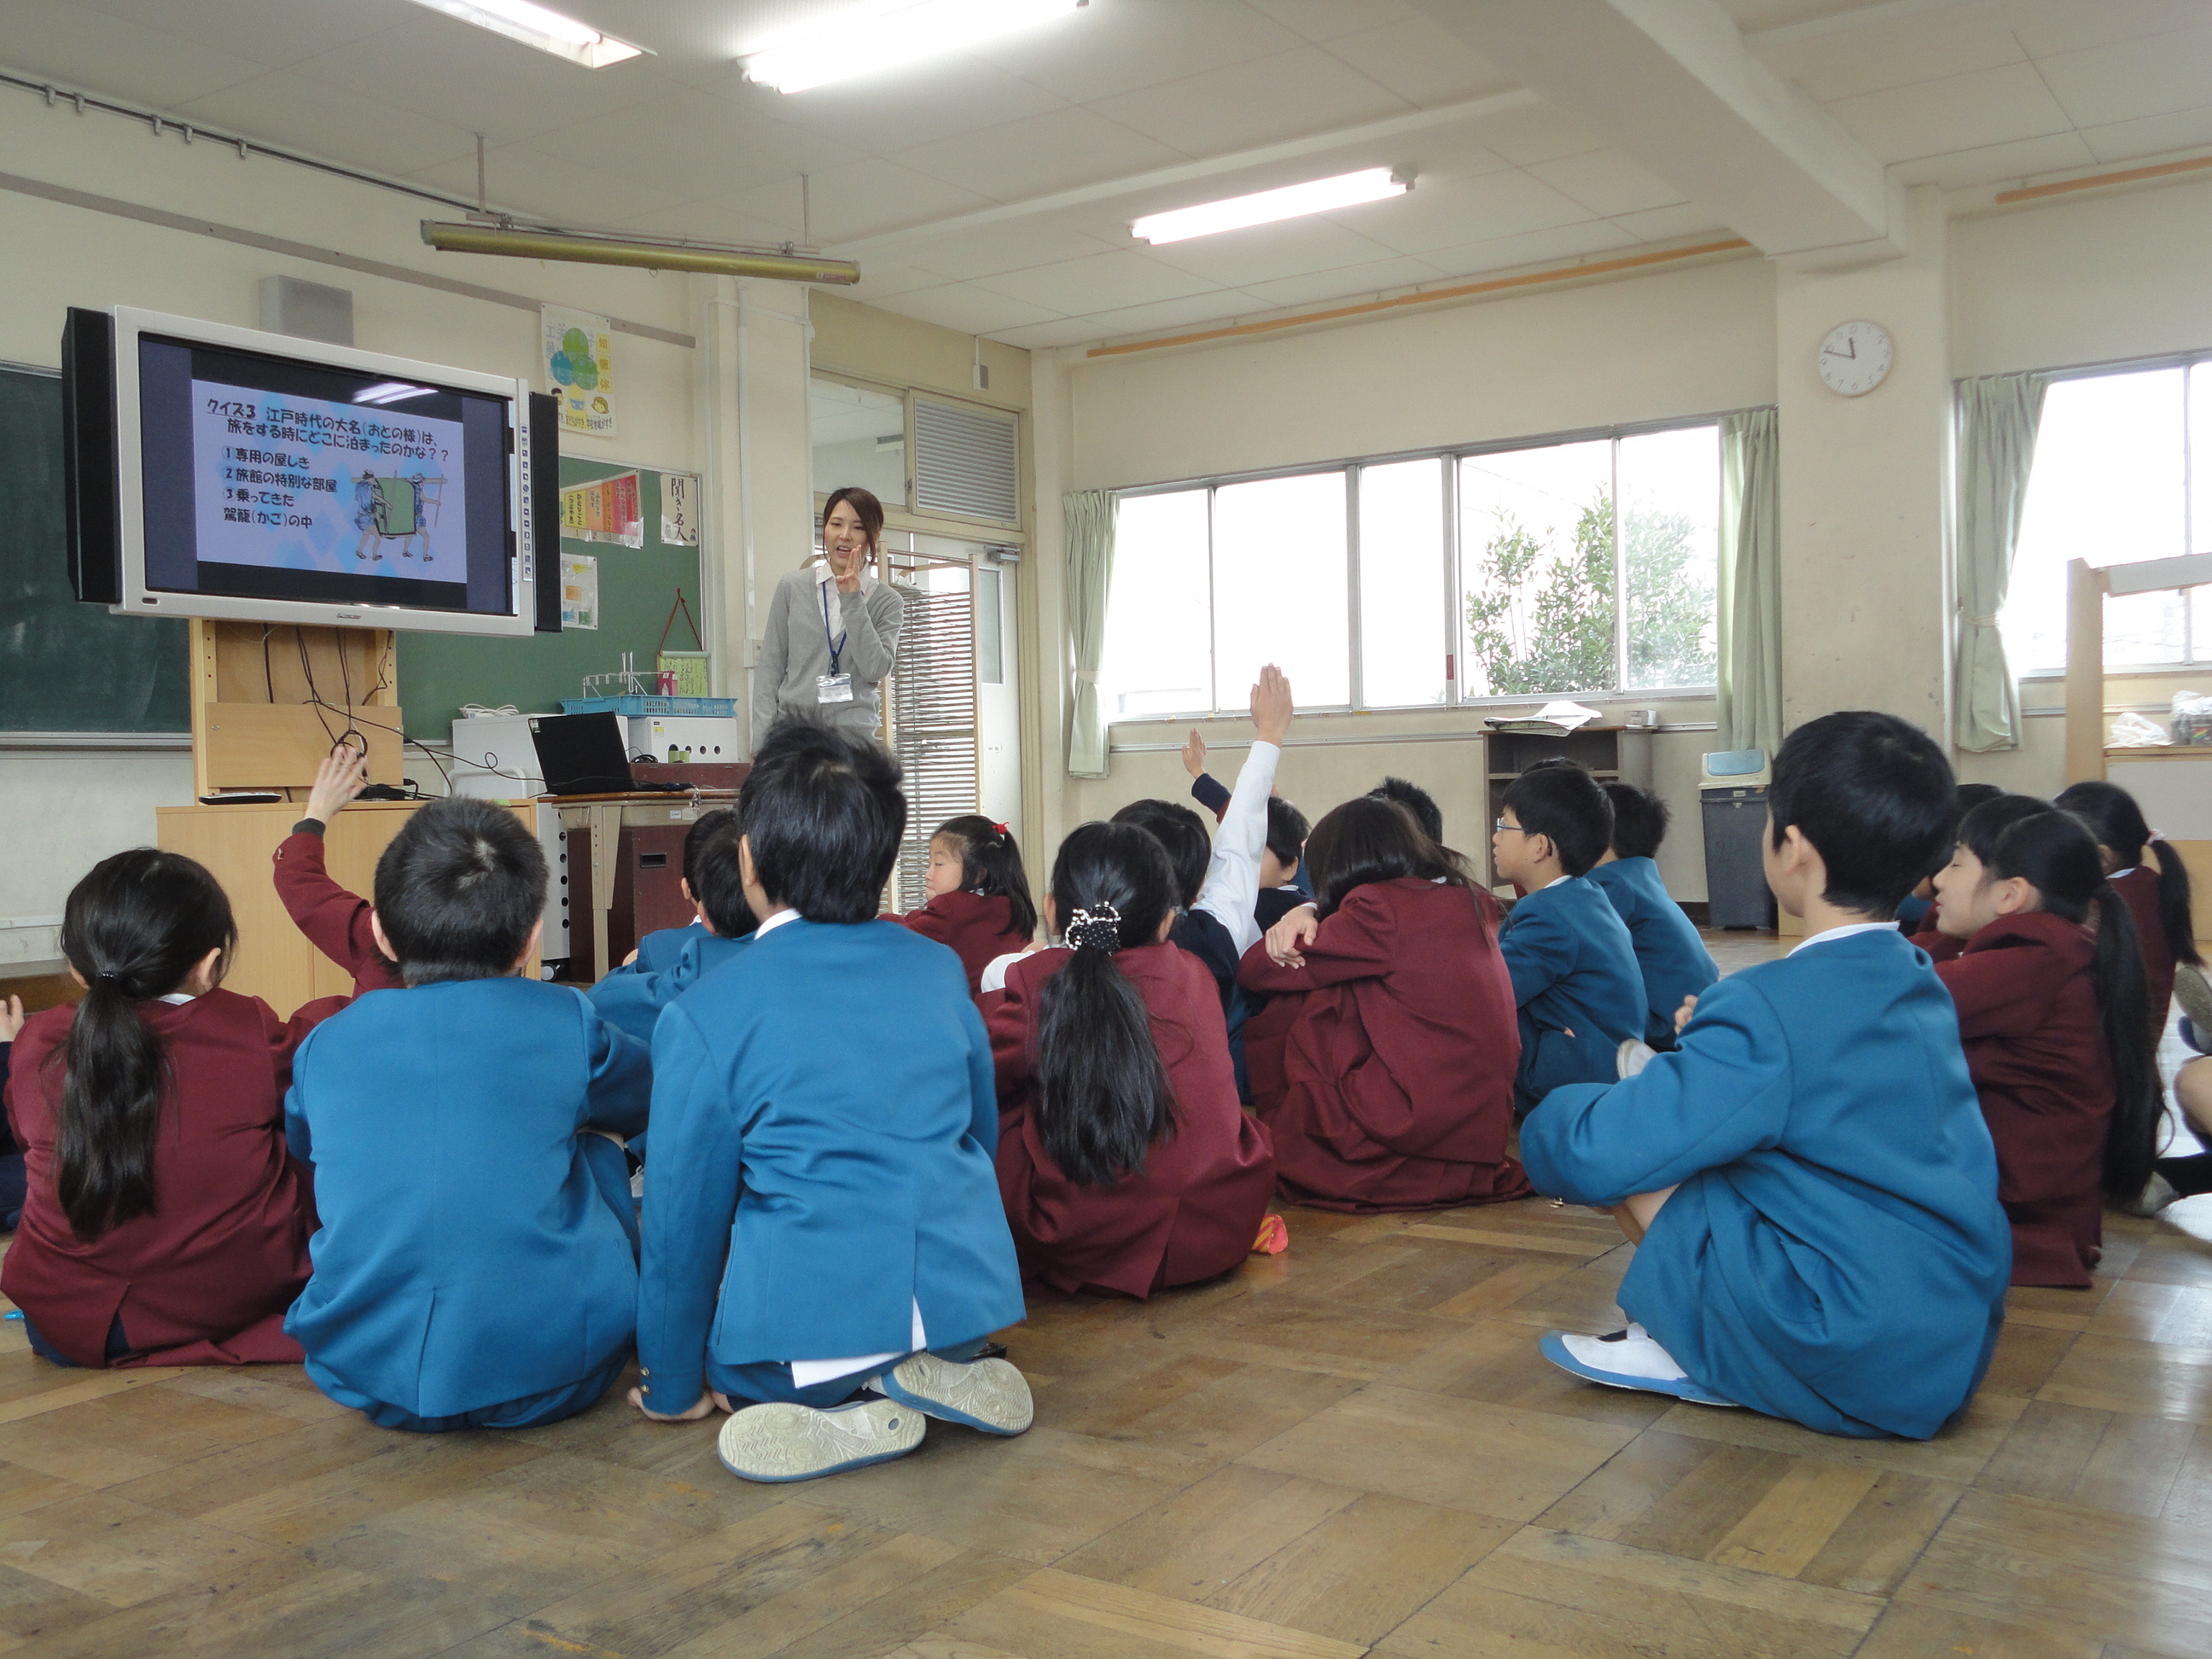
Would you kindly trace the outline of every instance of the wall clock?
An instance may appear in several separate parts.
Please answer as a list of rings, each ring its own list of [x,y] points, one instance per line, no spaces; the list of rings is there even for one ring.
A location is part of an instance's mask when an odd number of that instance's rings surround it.
[[[1826,335],[1820,346],[1817,364],[1821,380],[1832,391],[1847,397],[1859,397],[1876,388],[1887,375],[1893,362],[1893,343],[1887,331],[1876,323],[1860,318],[1838,324]]]

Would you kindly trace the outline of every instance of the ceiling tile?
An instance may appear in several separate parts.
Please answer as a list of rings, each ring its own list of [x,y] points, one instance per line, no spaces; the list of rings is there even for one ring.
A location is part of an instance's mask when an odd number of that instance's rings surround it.
[[[1068,345],[1086,344],[1103,337],[1094,323],[1085,318],[1030,325],[994,331],[989,337],[1001,343],[1030,350],[1047,349]]]
[[[1951,190],[2022,178],[2035,173],[2073,169],[2092,164],[2094,158],[2081,135],[2071,131],[1919,158],[1896,164],[1891,171],[1905,185],[1935,184]]]
[[[899,260],[941,273],[940,280],[964,280],[1130,249],[1125,227],[1117,244],[1050,225],[1036,222],[987,228],[955,235],[901,243],[896,251]]]
[[[913,222],[951,216],[990,205],[985,198],[892,162],[870,160],[853,161],[811,173],[809,181],[813,240],[823,246]],[[715,198],[738,210],[777,221],[793,235],[801,234],[800,184],[795,169],[750,190]]]
[[[1560,261],[1583,255],[1636,246],[1627,234],[1603,220],[1530,232],[1425,253],[1422,259],[1448,276],[1468,276]]]
[[[1287,50],[1302,44],[1299,36],[1237,0],[1111,0],[979,50],[978,55],[1072,101],[1085,103],[1214,68]]]
[[[1272,281],[1244,284],[1244,291],[1271,307],[1298,307],[1339,300],[1364,300],[1386,291],[1412,288],[1437,279],[1442,273],[1426,260],[1397,258]]]
[[[1006,203],[1186,160],[1181,154],[1085,109],[1070,108],[1007,124],[897,153],[895,159],[919,172]]]
[[[2101,125],[2212,104],[2212,27],[2203,27],[2039,58],[2036,65],[2062,107],[2078,126]]]
[[[696,195],[720,196],[788,179],[795,202],[797,173],[820,172],[862,158],[858,151],[824,136],[808,133],[768,118],[757,111],[671,86],[649,104],[573,122],[533,137],[532,146],[628,177],[653,178],[676,172],[687,179]]]
[[[1246,3],[1310,40],[1322,41],[1386,24],[1418,17],[1421,15],[1407,0],[1246,0]]]
[[[183,116],[374,171],[402,175],[465,155],[473,159],[475,139],[470,131],[278,71],[175,106]]]
[[[787,239],[788,232],[781,225],[765,222],[713,203],[692,201],[606,220],[607,226],[653,234],[750,245],[773,245]]]
[[[2009,31],[1987,15],[1947,16],[1940,13],[1907,15],[1890,24],[1790,39],[1771,46],[1748,40],[1754,55],[1781,77],[1795,82],[1813,97],[1824,102],[1978,70],[2026,61],[2027,54]]]
[[[1091,107],[1113,120],[1190,155],[1228,154],[1287,138],[1403,113],[1408,104],[1316,46],[1305,47],[1211,70],[1097,101]]]
[[[2068,131],[2071,124],[2032,65],[2018,64],[1956,76],[1833,102],[1826,106],[1837,120],[1887,163]]]
[[[1437,106],[1508,89],[1515,84],[1512,79],[1432,19],[1422,15],[1328,40],[1328,52],[1394,94],[1421,107]]]
[[[2085,129],[2080,135],[2099,163],[2129,162],[2179,150],[2193,150],[2212,146],[2212,106]]]
[[[952,284],[904,293],[877,302],[882,308],[970,334],[993,334],[1000,329],[1060,319],[1060,313],[967,284]]]
[[[1182,298],[1219,288],[1220,284],[1170,265],[1144,252],[1123,250],[981,278],[978,286],[1040,306],[1059,314],[1082,314],[1119,307]]]
[[[1248,295],[1234,290],[1218,290],[1210,295],[1097,313],[1087,317],[1101,337],[1114,337],[1148,332],[1173,330],[1224,321],[1264,309]]]
[[[118,20],[61,0],[9,0],[0,39],[0,53],[10,67],[164,109],[177,108],[193,99],[253,78],[274,66],[270,63]]]
[[[1478,131],[1481,143],[1512,165],[1524,167],[1589,152],[1605,147],[1605,138],[1556,108],[1540,104],[1505,112],[1482,122]]]
[[[835,290],[839,295],[872,304],[898,295],[929,288],[946,286],[943,278],[935,273],[915,267],[887,265],[878,268],[863,261],[861,281],[854,286]]]
[[[662,181],[632,180],[520,144],[489,149],[485,159],[486,196],[496,206],[542,216],[571,225],[630,223],[635,215],[671,208],[690,198],[682,182],[672,177]],[[471,200],[476,196],[476,164],[472,152],[415,172],[410,176]]]
[[[2015,0],[2007,9],[2007,21],[2031,56],[2038,58],[2200,26],[2205,21],[2203,0],[2099,0],[2086,5],[2080,0]]]
[[[1311,216],[1245,228],[1166,245],[1156,250],[1152,257],[1220,285],[1247,287],[1273,280],[1399,258],[1395,249],[1336,222],[1334,216]]]
[[[229,55],[272,65],[286,64],[422,18],[422,8],[406,0],[346,0],[344,4],[302,5],[298,0],[68,0],[71,11],[100,13]],[[18,17],[27,8],[13,0],[8,6],[6,55],[10,62],[20,61],[15,45]]]
[[[1734,234],[1717,222],[1711,211],[1692,202],[1631,213],[1608,216],[1609,221],[1639,241],[1651,242],[1678,240],[1703,233],[1723,238]]]
[[[1067,100],[993,64],[964,54],[952,59],[926,62],[898,73],[832,84],[788,95],[742,82],[734,66],[720,94],[774,104],[775,118],[805,130],[827,134],[857,149],[878,155],[1067,106]]]
[[[1405,197],[1329,216],[1400,253],[1425,255],[1431,249],[1458,247],[1500,237],[1591,220],[1592,214],[1524,171],[1509,168],[1473,177],[1422,176],[1413,191]]]
[[[1606,216],[1682,204],[1686,193],[1643,168],[1618,150],[1603,149],[1557,161],[1534,164],[1526,171],[1595,215]]]

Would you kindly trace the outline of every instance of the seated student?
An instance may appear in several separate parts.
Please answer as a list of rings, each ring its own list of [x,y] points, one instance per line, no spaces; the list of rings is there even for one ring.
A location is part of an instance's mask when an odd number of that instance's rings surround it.
[[[0,1231],[14,1232],[23,1205],[26,1178],[25,1156],[19,1143],[10,1133],[7,1139],[11,1150],[0,1157]],[[27,1020],[21,996],[0,997],[0,1099],[4,1099],[11,1047]]]
[[[2179,1066],[2172,1080],[2174,1099],[2187,1126],[2203,1145],[2212,1147],[2212,988],[2199,968],[2185,965],[2177,971],[2175,996],[2187,1012],[2179,1023],[2179,1040],[2192,1056]],[[2159,1158],[2154,1175],[2141,1194],[2120,1206],[2129,1213],[2148,1217],[2158,1214],[2178,1200],[2212,1191],[2212,1152]]]
[[[700,912],[696,924],[648,933],[631,962],[592,986],[586,994],[600,1018],[649,1046],[661,1012],[702,976],[730,961],[750,945],[755,922],[744,896],[737,850],[741,834],[736,813],[726,809],[704,815],[686,836],[684,890]],[[702,837],[698,830],[710,818],[715,821]]]
[[[1313,896],[1300,852],[1310,826],[1301,811],[1274,793],[1268,799],[1267,855],[1262,858],[1260,896],[1255,907],[1255,919],[1263,932],[1291,909]],[[1192,796],[1214,814],[1217,822],[1226,813],[1232,793],[1204,769],[1206,747],[1200,734],[1194,728],[1182,751],[1183,764],[1193,775]]]
[[[2109,882],[2130,908],[2144,964],[2146,985],[2146,1022],[2154,1046],[2165,1034],[2174,985],[2176,964],[2203,965],[2194,939],[2190,877],[2187,866],[2173,846],[2151,830],[2134,798],[2120,787],[2097,780],[2071,785],[2057,797],[2053,805],[2083,817],[2096,837]],[[2155,849],[2156,871],[2145,862],[2146,848]]]
[[[323,954],[353,975],[356,997],[371,990],[398,988],[403,984],[397,964],[376,945],[370,919],[373,906],[331,879],[325,866],[324,836],[330,821],[368,787],[366,751],[341,741],[323,758],[310,791],[306,812],[273,854],[273,881],[281,902],[296,927]]]
[[[1614,811],[1611,846],[1587,874],[1605,893],[1628,928],[1644,982],[1647,1014],[1643,1040],[1654,1049],[1665,1050],[1674,1045],[1675,1018],[1686,999],[1696,997],[1718,979],[1718,969],[1682,908],[1669,897],[1656,865],[1656,852],[1663,840],[1670,815],[1665,803],[1650,792],[1618,781],[1601,786]]]
[[[1429,793],[1407,780],[1392,775],[1388,775],[1368,793],[1368,798],[1394,802],[1411,812],[1428,838],[1440,847],[1445,846],[1442,811]]]
[[[0,1289],[21,1308],[33,1350],[58,1364],[92,1367],[297,1362],[301,1350],[283,1331],[284,1314],[307,1279],[314,1202],[306,1174],[286,1151],[283,1102],[300,1040],[339,1002],[322,999],[283,1022],[261,1000],[219,988],[236,935],[228,897],[203,866],[175,854],[140,848],[103,860],[69,894],[59,941],[72,976],[88,988],[81,1005],[51,1008],[24,1021],[14,1056],[6,1111],[26,1146],[27,1190],[20,1227],[0,1268]]]
[[[2142,963],[2127,907],[2106,881],[2093,835],[2080,818],[2027,796],[2005,795],[1966,814],[1952,861],[1936,879],[1942,927],[1964,950],[1935,969],[1955,1002],[1964,1052],[1996,1152],[1999,1197],[2011,1225],[2013,1285],[2087,1288],[2101,1252],[2101,1197],[2123,1204],[2141,1194],[2152,1174],[2162,1104],[2154,1056],[2144,1021]]]
[[[792,719],[769,732],[740,795],[742,872],[759,924],[752,947],[671,1006],[654,1034],[653,1179],[645,1212],[639,1344],[643,1384],[630,1399],[649,1419],[684,1421],[736,1408],[717,1438],[723,1464],[744,1479],[775,1482],[809,1479],[903,1455],[921,1443],[925,1415],[1009,1436],[1029,1427],[1032,1404],[1022,1374],[1002,1358],[975,1358],[991,1332],[1024,1317],[1018,1266],[992,1165],[1000,1121],[990,1047],[957,959],[936,944],[878,919],[878,899],[896,861],[907,811],[896,762],[872,741]]]
[[[1186,805],[1156,799],[1134,801],[1114,814],[1112,822],[1134,823],[1159,837],[1177,874],[1181,909],[1171,933],[1172,942],[1198,957],[1213,975],[1225,1016],[1233,1008],[1238,960],[1262,933],[1255,920],[1261,860],[1266,848],[1267,808],[1282,745],[1293,714],[1291,686],[1278,667],[1270,664],[1251,691],[1251,711],[1255,735],[1218,832],[1209,844],[1203,822]],[[994,981],[987,975],[984,989],[994,988]]]
[[[1973,1395],[2001,1330],[2010,1246],[1992,1145],[1966,1066],[1951,1000],[1929,963],[1896,930],[1895,904],[1952,832],[1950,770],[1939,749],[1920,730],[1888,714],[1846,711],[1808,721],[1788,737],[1774,760],[1762,861],[1781,908],[1804,919],[1808,936],[1785,957],[1740,970],[1705,993],[1669,1053],[1622,1082],[1558,1089],[1522,1124],[1520,1149],[1536,1190],[1578,1204],[1612,1207],[1638,1249],[1616,1297],[1634,1324],[1606,1338],[1551,1333],[1540,1344],[1546,1358],[1589,1380],[1716,1405],[1741,1404],[1831,1434],[1929,1438]]]
[[[1279,1185],[1287,1198],[1320,1208],[1352,1211],[1407,1210],[1520,1198],[1530,1190],[1517,1162],[1507,1154],[1518,1051],[1513,983],[1497,948],[1497,901],[1476,886],[1462,860],[1431,842],[1408,811],[1368,796],[1346,802],[1326,814],[1306,843],[1320,896],[1316,907],[1292,912],[1243,959],[1240,982],[1272,1000],[1247,1030],[1255,1109],[1274,1134]]]
[[[1612,809],[1603,790],[1585,769],[1570,763],[1542,763],[1529,767],[1506,788],[1492,847],[1497,875],[1525,891],[1507,917],[1498,941],[1519,1008],[1520,1056],[1516,1087],[1516,1109],[1524,1115],[1552,1089],[1566,1083],[1611,1080],[1618,1077],[1620,1044],[1641,1037],[1646,1028],[1646,989],[1632,936],[1607,893],[1586,877],[1611,843]]]
[[[1952,941],[1937,928],[1936,878],[1951,860],[1948,848],[1942,855],[1943,863],[1921,880],[1899,905],[1897,917],[1902,930],[1917,945],[1942,960],[1954,953]],[[1960,823],[1977,806],[2007,793],[1996,786],[1982,783],[1960,783],[1954,792],[1954,816]]]
[[[651,1074],[645,1045],[601,1021],[580,991],[520,976],[540,933],[547,874],[540,846],[508,809],[483,800],[450,798],[422,806],[383,852],[375,872],[374,943],[398,963],[406,989],[368,993],[319,1027],[301,1048],[286,1108],[292,1149],[313,1168],[320,1225],[311,1243],[314,1273],[285,1321],[321,1391],[382,1426],[417,1431],[532,1426],[586,1410],[615,1380],[627,1362],[636,1310],[635,1218],[620,1139],[644,1128]]]
[[[1005,824],[970,813],[947,820],[932,835],[924,886],[927,902],[921,908],[892,918],[922,936],[949,946],[960,958],[972,993],[978,991],[985,967],[1001,956],[1023,952],[1032,944],[1036,927],[1036,910],[1018,843]]]
[[[1274,1188],[1275,1167],[1267,1130],[1241,1110],[1216,988],[1201,963],[1168,942],[1177,895],[1173,872],[1157,839],[1133,825],[1089,823],[1071,832],[1056,856],[1047,905],[1048,925],[1066,945],[1023,957],[985,1005],[1001,1113],[996,1158],[999,1184],[1025,1277],[1060,1292],[1147,1297],[1158,1289],[1212,1279],[1238,1266],[1253,1248]]]

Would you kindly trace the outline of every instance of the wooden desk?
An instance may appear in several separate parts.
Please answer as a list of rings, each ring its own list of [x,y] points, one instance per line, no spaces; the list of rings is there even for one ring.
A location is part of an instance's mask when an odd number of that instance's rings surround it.
[[[228,988],[261,998],[286,1017],[307,1000],[352,991],[352,976],[318,951],[293,924],[276,893],[271,873],[273,854],[306,811],[303,803],[283,802],[157,808],[159,847],[194,859],[212,872],[229,898],[239,934],[238,948],[223,981]],[[371,896],[376,860],[422,802],[356,802],[338,814],[325,833],[326,867],[336,883],[363,896]],[[514,810],[528,829],[532,809],[526,804]],[[538,963],[534,955],[526,970],[535,975]]]

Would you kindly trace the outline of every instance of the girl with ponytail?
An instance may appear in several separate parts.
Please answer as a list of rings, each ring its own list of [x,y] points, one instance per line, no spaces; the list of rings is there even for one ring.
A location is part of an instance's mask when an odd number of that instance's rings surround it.
[[[973,994],[979,989],[984,969],[997,957],[1026,951],[1032,942],[1038,918],[1019,848],[1006,825],[971,813],[948,819],[932,836],[925,880],[926,905],[896,919],[914,931],[952,948],[960,957]]]
[[[1135,824],[1089,823],[1062,843],[1052,874],[1044,920],[1065,944],[1020,957],[1007,969],[1005,988],[984,999],[1002,1113],[997,1157],[999,1182],[1026,1279],[1061,1292],[1116,1294],[1142,1298],[1162,1288],[1212,1279],[1237,1267],[1255,1246],[1275,1180],[1267,1133],[1241,1110],[1216,983],[1202,963],[1168,941],[1179,899],[1176,878],[1162,843]]]
[[[102,860],[69,895],[59,941],[72,977],[86,988],[82,1003],[33,1015],[15,1045],[5,1105],[26,1151],[27,1198],[15,1241],[0,1267],[0,1289],[21,1308],[33,1348],[55,1363],[88,1366],[299,1361],[302,1351],[281,1329],[285,1311],[307,1279],[313,1204],[304,1173],[286,1152],[283,1103],[296,1044],[340,1000],[313,1003],[286,1024],[262,1001],[218,988],[236,933],[226,895],[204,866],[178,854],[143,848]]]
[[[1957,957],[1935,966],[1956,1003],[1964,1050],[1997,1155],[2000,1198],[2012,1227],[2014,1285],[2088,1288],[2101,1249],[2101,1200],[2126,1203],[2142,1193],[2151,1174],[2162,1103],[2145,1006],[2143,966],[2130,907],[2106,879],[2096,833],[2079,817],[2027,796],[2002,795],[1966,816],[1952,862],[1936,877],[1940,927],[1964,945]]]
[[[2146,984],[2146,1017],[2154,1048],[2165,1032],[2177,963],[2202,965],[2193,935],[2190,876],[2186,866],[2175,848],[2151,829],[2135,799],[2125,789],[2100,780],[2073,784],[2057,796],[2053,805],[2085,820],[2094,836],[2107,878],[2130,912],[2142,957]]]
[[[1514,986],[1498,947],[1498,906],[1472,878],[1462,859],[1435,842],[1406,807],[1370,795],[1344,802],[1316,823],[1304,848],[1316,905],[1289,912],[1242,960],[1239,984],[1274,999],[1246,1028],[1246,1053],[1256,1113],[1273,1133],[1283,1193],[1313,1207],[1362,1212],[1420,1209],[1522,1198],[1531,1190],[1519,1163],[1506,1152],[1521,1048]]]

